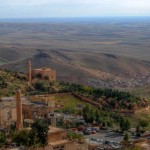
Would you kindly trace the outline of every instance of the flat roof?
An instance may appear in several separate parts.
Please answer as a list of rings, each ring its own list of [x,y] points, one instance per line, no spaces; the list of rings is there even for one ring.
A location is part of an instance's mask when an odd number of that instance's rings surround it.
[[[48,145],[55,146],[61,145],[71,142],[67,140],[58,140],[60,141],[52,142],[48,143]]]
[[[55,133],[65,131],[65,130],[60,128],[49,126],[49,130],[48,133]]]
[[[37,71],[52,71],[52,69],[50,68],[37,68],[35,69],[32,70],[35,71],[33,70]]]

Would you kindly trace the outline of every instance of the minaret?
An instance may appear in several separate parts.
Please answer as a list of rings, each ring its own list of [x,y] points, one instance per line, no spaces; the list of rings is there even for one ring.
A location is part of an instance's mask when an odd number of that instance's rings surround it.
[[[23,127],[22,113],[22,106],[21,93],[19,89],[16,93],[16,105],[17,119],[16,128],[17,130],[21,130]]]
[[[30,83],[32,79],[31,70],[31,61],[29,61],[28,64],[28,69],[27,78]]]

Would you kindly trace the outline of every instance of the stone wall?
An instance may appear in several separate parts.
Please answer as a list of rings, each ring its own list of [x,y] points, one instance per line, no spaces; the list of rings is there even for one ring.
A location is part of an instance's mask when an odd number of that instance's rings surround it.
[[[48,107],[56,108],[55,107],[55,102],[54,97],[49,96],[47,95],[48,96],[42,95],[38,95],[34,96],[31,96],[27,98],[32,102],[33,102],[37,103],[35,102],[43,104],[48,105]]]
[[[8,122],[15,122],[17,120],[16,109],[17,108],[12,108],[8,109],[10,108],[4,108],[6,109],[1,109],[0,112],[0,126],[6,126],[10,123]]]
[[[23,104],[23,108],[22,106],[23,110],[22,109],[23,114],[23,118],[26,119],[33,119],[37,116],[39,116],[44,117],[48,115],[48,114],[53,112],[53,108],[52,108],[45,106],[46,107],[42,106],[38,106],[38,107],[35,105],[34,104],[32,105],[28,104],[30,105]]]

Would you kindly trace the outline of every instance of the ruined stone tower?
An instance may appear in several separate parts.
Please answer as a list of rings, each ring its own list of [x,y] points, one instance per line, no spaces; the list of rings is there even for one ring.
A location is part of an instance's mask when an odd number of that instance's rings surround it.
[[[31,68],[31,61],[29,61],[28,64],[28,69],[27,78],[30,83],[32,79],[31,71],[32,73]]]
[[[19,89],[16,93],[16,105],[17,119],[16,128],[17,130],[21,130],[23,127],[22,113],[22,106],[21,93]]]

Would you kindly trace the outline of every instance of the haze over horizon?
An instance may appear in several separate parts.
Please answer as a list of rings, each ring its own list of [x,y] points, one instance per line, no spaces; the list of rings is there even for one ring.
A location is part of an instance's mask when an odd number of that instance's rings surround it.
[[[97,0],[84,0],[80,1],[80,0],[73,1],[69,0],[4,0],[6,1],[0,0],[0,18],[35,18],[56,17],[61,17],[59,18],[68,17],[87,17],[118,16],[150,16],[150,1],[148,0],[128,0],[124,1],[116,0],[107,0],[103,1]]]

